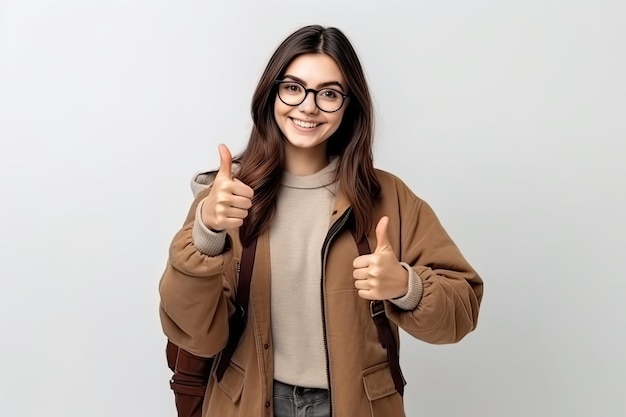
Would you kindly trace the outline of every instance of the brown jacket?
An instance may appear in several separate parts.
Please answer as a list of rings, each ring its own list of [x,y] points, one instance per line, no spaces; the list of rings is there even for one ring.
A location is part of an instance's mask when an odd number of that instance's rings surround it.
[[[467,262],[443,228],[429,206],[413,194],[400,179],[383,171],[377,171],[382,191],[375,204],[374,219],[389,215],[388,235],[398,259],[411,265],[422,279],[424,287],[423,297],[414,311],[405,311],[385,300],[385,309],[395,335],[398,340],[398,327],[424,342],[440,344],[457,342],[476,327],[482,292],[482,280]],[[345,197],[337,195],[323,254],[324,266],[321,272],[323,317],[327,347],[327,363],[333,417],[369,416],[404,417],[402,398],[396,390],[390,372],[385,349],[381,347],[376,327],[370,314],[368,301],[359,297],[354,286],[352,261],[358,256],[356,244],[346,222],[351,210]],[[192,354],[208,357],[216,355],[225,347],[228,336],[228,317],[234,310],[232,301],[242,249],[236,229],[229,232],[225,253],[214,257],[205,256],[194,248],[191,234],[197,204],[209,193],[205,190],[198,194],[190,210],[183,228],[176,234],[171,245],[167,266],[160,283],[161,304],[160,313],[163,329],[169,339]],[[270,271],[269,236],[265,232],[259,238],[252,280],[248,321],[228,368],[220,382],[211,376],[205,397],[203,415],[224,417],[245,416],[272,416],[273,353],[270,320]],[[374,223],[368,235],[370,247],[376,247]]]

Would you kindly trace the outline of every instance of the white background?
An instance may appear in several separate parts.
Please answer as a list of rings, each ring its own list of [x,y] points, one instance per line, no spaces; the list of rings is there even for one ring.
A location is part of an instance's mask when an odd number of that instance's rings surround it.
[[[626,208],[626,6],[622,0],[414,1],[219,2],[182,0],[0,1],[0,416],[175,416],[157,310],[157,284],[165,263],[169,241],[183,220],[192,197],[187,184],[193,172],[218,166],[217,144],[222,141],[239,153],[248,139],[251,94],[271,52],[286,35],[303,24],[317,23],[341,27],[353,42],[366,70],[377,108],[376,164],[397,174],[432,205],[450,234],[485,280],[485,294],[478,329],[456,346],[431,346],[404,336],[402,350],[408,416],[452,417],[626,416]]]

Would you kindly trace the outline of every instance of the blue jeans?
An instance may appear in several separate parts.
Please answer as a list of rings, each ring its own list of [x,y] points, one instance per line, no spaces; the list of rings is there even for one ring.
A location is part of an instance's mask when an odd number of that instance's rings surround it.
[[[331,412],[329,391],[324,389],[298,387],[282,383],[278,381],[274,381],[273,389],[274,409],[274,417],[331,417]]]

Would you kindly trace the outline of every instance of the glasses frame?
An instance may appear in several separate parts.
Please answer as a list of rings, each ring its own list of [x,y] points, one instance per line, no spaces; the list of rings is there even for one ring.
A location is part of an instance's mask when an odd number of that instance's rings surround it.
[[[305,92],[305,94],[301,102],[294,104],[290,104],[285,102],[280,95],[278,89],[276,93],[281,102],[288,106],[295,107],[301,105],[306,99],[309,93],[313,93],[314,101],[316,107],[321,111],[325,113],[334,113],[340,110],[344,105],[349,96],[335,89],[326,87],[318,90],[309,88],[308,89],[300,82],[293,80],[278,79],[274,82],[278,86],[284,83],[297,84],[301,86]],[[317,102],[317,94],[323,90],[330,90],[338,94],[342,97],[342,102],[340,106],[336,110],[330,111],[325,110],[320,107]]]

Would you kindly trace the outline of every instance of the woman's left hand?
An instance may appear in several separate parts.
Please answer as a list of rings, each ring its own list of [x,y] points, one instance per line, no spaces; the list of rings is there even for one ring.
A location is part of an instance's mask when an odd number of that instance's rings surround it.
[[[389,219],[387,216],[383,216],[377,224],[376,231],[377,245],[375,251],[371,254],[360,256],[353,261],[355,285],[358,291],[358,295],[364,299],[373,300],[383,300],[401,297],[407,294],[408,290],[408,272],[400,264],[392,248],[387,235],[387,230]]]

